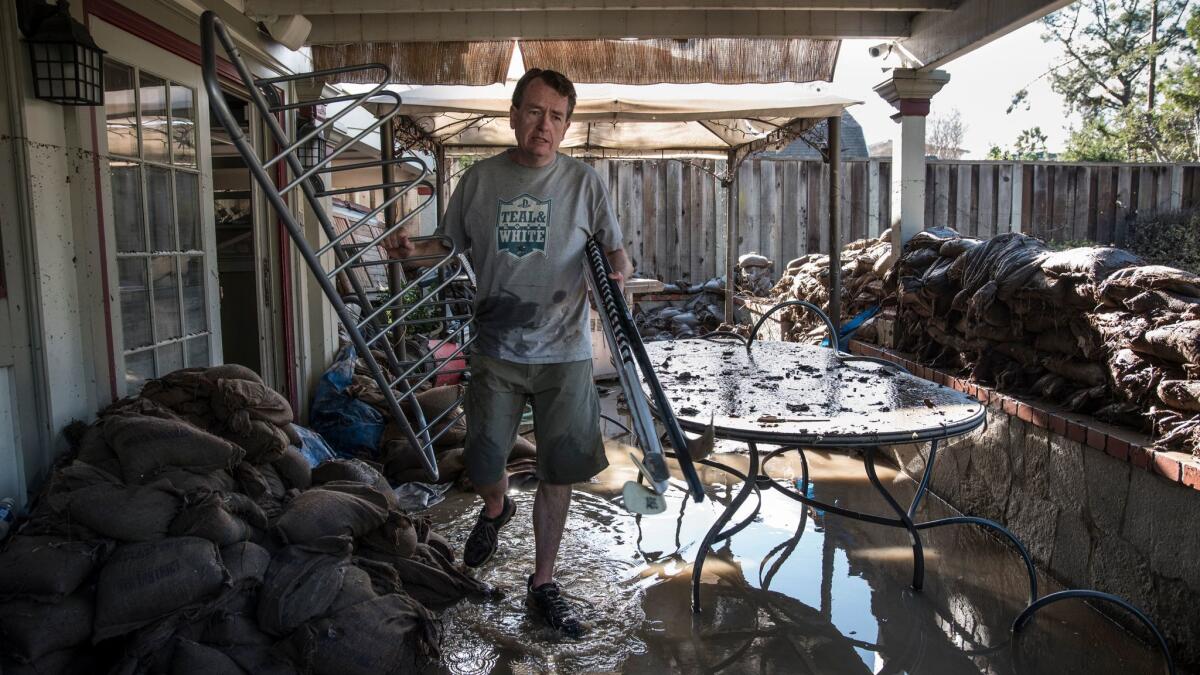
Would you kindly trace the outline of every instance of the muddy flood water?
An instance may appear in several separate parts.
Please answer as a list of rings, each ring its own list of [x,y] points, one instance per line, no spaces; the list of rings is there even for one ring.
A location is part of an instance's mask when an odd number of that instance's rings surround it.
[[[501,548],[477,576],[506,591],[501,601],[459,604],[444,613],[441,673],[491,673],[963,673],[1132,674],[1164,672],[1161,656],[1146,643],[1086,605],[1072,600],[1045,609],[1016,640],[1010,640],[1009,625],[1027,601],[1028,581],[1020,556],[978,528],[958,525],[925,532],[926,586],[920,593],[911,590],[912,553],[905,531],[825,515],[769,490],[762,494],[762,510],[751,525],[719,545],[703,567],[702,612],[693,616],[690,605],[691,566],[704,534],[741,483],[719,471],[700,467],[709,499],[697,505],[680,488],[670,491],[666,513],[638,517],[621,508],[621,486],[637,474],[628,456],[631,440],[618,426],[605,421],[610,468],[574,494],[556,577],[591,629],[582,640],[561,639],[526,611],[524,580],[533,569],[532,486],[513,488],[518,514],[501,532]],[[887,509],[867,481],[860,458],[844,454],[808,452],[813,496],[829,503],[881,513]],[[461,546],[481,506],[475,495],[454,492],[428,512],[439,531]],[[879,476],[903,504],[916,487],[907,477],[883,465]],[[793,480],[800,476],[800,463],[792,453],[771,462],[772,476]],[[747,462],[734,443],[718,443],[718,460],[745,471]],[[921,520],[951,515],[951,511],[931,495],[917,513]],[[604,412],[624,422],[611,391],[603,399]],[[1040,595],[1062,588],[1041,575]],[[743,506],[747,515],[756,501],[753,495]]]

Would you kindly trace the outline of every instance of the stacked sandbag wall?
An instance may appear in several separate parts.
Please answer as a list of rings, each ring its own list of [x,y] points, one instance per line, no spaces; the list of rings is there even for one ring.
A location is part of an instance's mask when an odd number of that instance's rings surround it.
[[[386,480],[371,464],[355,459],[331,459],[312,469],[286,401],[244,367],[181,370],[147,384],[140,396],[120,401],[100,412],[96,423],[71,428],[76,452],[58,467],[0,554],[0,664],[4,672],[227,673],[414,673],[438,658],[437,609],[467,596],[490,592],[454,562],[454,551],[423,519],[403,512]]]
[[[889,235],[853,242],[843,249],[843,321],[870,306],[882,307],[877,317],[865,323],[854,336],[865,341],[878,341],[880,321],[894,326],[894,336],[883,346],[911,353],[920,361],[962,374],[1002,391],[1047,400],[1066,409],[1151,433],[1158,447],[1195,453],[1200,449],[1200,277],[1177,269],[1145,263],[1131,252],[1111,247],[1084,247],[1055,251],[1036,238],[1009,232],[984,241],[963,237],[946,227],[920,232],[907,243],[895,266],[890,266]],[[775,289],[775,300],[803,299],[828,308],[828,258],[812,254],[791,262]],[[823,326],[800,310],[790,310],[795,327],[788,338],[811,341],[825,334]]]

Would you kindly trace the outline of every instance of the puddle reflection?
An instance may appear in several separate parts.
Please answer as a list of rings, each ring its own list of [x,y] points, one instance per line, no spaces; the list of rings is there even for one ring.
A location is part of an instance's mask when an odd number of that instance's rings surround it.
[[[912,554],[905,532],[821,514],[769,489],[761,494],[762,507],[751,525],[717,547],[705,564],[702,593],[704,612],[694,616],[690,607],[691,564],[705,532],[739,487],[737,481],[714,469],[700,471],[710,498],[700,505],[686,500],[682,489],[670,491],[666,513],[638,517],[620,508],[620,487],[637,472],[627,458],[630,448],[617,436],[607,446],[611,467],[575,494],[560,555],[557,579],[592,629],[582,641],[562,640],[525,612],[524,579],[533,569],[532,490],[513,491],[519,512],[503,532],[501,548],[478,576],[508,591],[502,601],[460,604],[445,613],[442,672],[455,673],[852,673],[1109,673],[1125,675],[1162,672],[1161,657],[1142,642],[1082,603],[1064,603],[1048,609],[1011,645],[1008,625],[1025,604],[1028,584],[1020,557],[977,527],[948,527],[926,532],[926,588],[918,594],[910,589]],[[830,503],[880,511],[885,508],[864,478],[861,461],[838,453],[808,453],[814,496]],[[474,495],[454,494],[428,513],[452,542],[463,543],[479,507]],[[880,466],[880,479],[905,503],[916,486],[893,470]],[[800,476],[799,462],[792,452],[771,462],[773,476]],[[922,519],[948,516],[950,511],[931,495],[919,511]],[[746,457],[725,453],[719,460],[744,471]],[[1049,579],[1038,577],[1042,595],[1060,589]],[[755,506],[753,495],[732,522],[748,515]],[[617,415],[610,395],[603,399],[607,414]],[[721,443],[717,453],[737,446]]]

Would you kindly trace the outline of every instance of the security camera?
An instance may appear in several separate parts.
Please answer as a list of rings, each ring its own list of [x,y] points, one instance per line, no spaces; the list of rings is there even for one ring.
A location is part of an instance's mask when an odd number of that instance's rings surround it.
[[[884,42],[870,46],[868,50],[869,55],[874,58],[887,58],[892,53],[893,44],[889,42]]]

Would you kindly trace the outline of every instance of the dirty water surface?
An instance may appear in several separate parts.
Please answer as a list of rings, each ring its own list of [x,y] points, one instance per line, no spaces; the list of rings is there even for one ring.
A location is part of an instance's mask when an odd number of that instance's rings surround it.
[[[690,602],[691,567],[704,534],[741,484],[718,470],[700,467],[709,498],[698,504],[687,499],[678,475],[664,514],[637,517],[621,508],[621,487],[637,473],[628,457],[631,439],[617,425],[604,421],[610,468],[575,491],[557,568],[557,581],[591,630],[581,641],[560,638],[525,608],[525,577],[533,571],[534,542],[531,521],[534,485],[512,488],[518,514],[501,532],[501,549],[476,575],[506,592],[501,600],[462,603],[444,612],[441,673],[498,673],[963,673],[1132,674],[1164,672],[1161,657],[1148,644],[1085,604],[1070,600],[1043,610],[1014,642],[1008,626],[1028,600],[1028,578],[1019,556],[995,538],[967,525],[925,531],[926,573],[924,590],[911,590],[912,556],[906,532],[823,514],[771,490],[763,491],[761,510],[748,527],[718,545],[703,567],[702,612],[693,615]],[[861,459],[851,454],[808,451],[812,496],[829,503],[881,513],[887,509],[866,479]],[[461,547],[482,504],[474,494],[453,493],[428,512],[438,530]],[[883,466],[879,476],[905,504],[915,489],[911,480]],[[771,475],[794,483],[801,473],[795,452],[771,461]],[[718,442],[716,459],[745,472],[748,460],[735,443]],[[917,513],[922,520],[951,515],[951,510],[931,495]],[[617,411],[615,392],[601,398],[605,413],[629,424]],[[1039,574],[1040,596],[1062,588]],[[756,501],[752,495],[732,522],[749,516]]]

